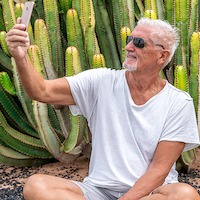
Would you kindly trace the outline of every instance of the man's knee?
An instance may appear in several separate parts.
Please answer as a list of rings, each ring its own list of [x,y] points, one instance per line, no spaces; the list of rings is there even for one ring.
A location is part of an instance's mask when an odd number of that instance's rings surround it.
[[[45,175],[39,174],[37,174],[30,176],[27,180],[24,187],[23,192],[24,196],[26,200],[33,199],[34,199],[34,195],[37,199],[37,197],[36,197],[39,192],[40,194],[40,196],[42,191],[45,191],[45,187],[46,189],[47,187],[46,183],[47,184],[45,180]]]
[[[181,196],[181,199],[186,200],[200,200],[200,198],[198,192],[194,189],[196,188],[194,188],[188,184],[184,183],[180,183],[173,189],[175,189],[174,194],[176,198],[177,196],[177,199],[180,199]]]
[[[153,194],[158,194],[162,195],[168,200],[187,200],[200,200],[199,194],[198,193],[193,187],[188,184],[184,183],[173,183],[175,184],[170,184],[164,185],[160,187],[153,191]]]

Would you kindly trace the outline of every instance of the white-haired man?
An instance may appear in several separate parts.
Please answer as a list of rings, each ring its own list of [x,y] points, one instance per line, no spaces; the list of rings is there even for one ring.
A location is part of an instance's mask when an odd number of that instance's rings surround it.
[[[89,174],[82,183],[47,175],[38,174],[32,176],[28,179],[24,188],[24,197],[28,200],[85,200],[168,200],[199,200],[199,196],[196,190],[188,184],[178,182],[178,174],[175,168],[175,163],[182,152],[199,146],[199,139],[195,114],[192,98],[186,93],[177,89],[159,76],[159,71],[171,60],[179,41],[177,30],[164,21],[158,20],[151,20],[143,18],[138,23],[131,35],[127,39],[126,58],[123,64],[124,70],[98,69],[89,70],[72,77],[66,77],[53,80],[43,80],[33,67],[27,55],[27,49],[29,45],[28,33],[24,31],[24,25],[17,23],[7,34],[7,41],[10,51],[16,62],[21,81],[29,97],[36,100],[50,104],[68,105],[74,115],[85,115],[92,135],[92,151],[90,163]]]

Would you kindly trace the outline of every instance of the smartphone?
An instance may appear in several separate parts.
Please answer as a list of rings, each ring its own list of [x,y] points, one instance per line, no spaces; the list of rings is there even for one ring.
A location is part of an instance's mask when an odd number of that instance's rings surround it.
[[[30,2],[25,2],[24,7],[21,18],[21,23],[24,24],[25,24],[26,28],[27,31],[28,25],[29,24],[33,9],[34,3],[35,2],[32,2],[28,1]]]

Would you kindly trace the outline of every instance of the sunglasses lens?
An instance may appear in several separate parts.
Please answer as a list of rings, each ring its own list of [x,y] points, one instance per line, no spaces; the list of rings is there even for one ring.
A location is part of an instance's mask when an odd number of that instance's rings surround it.
[[[144,48],[144,39],[143,38],[139,38],[135,37],[134,39],[133,37],[133,43],[136,47],[140,48]]]
[[[126,40],[126,44],[127,44],[131,41],[133,40],[134,47],[135,46],[139,48],[144,48],[144,45],[145,43],[143,38],[134,37],[130,36],[127,36]]]
[[[131,36],[127,36],[126,40],[126,44],[127,44],[134,38]]]

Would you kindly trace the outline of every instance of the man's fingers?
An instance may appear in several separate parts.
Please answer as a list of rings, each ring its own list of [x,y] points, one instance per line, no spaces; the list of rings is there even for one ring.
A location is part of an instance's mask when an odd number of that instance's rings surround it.
[[[31,44],[29,42],[23,43],[19,42],[11,43],[13,42],[9,43],[8,44],[10,49],[15,50],[15,48],[20,47],[27,47]]]
[[[21,22],[21,17],[18,17],[17,20],[17,24],[20,24]]]
[[[9,35],[11,36],[7,35],[6,37],[6,41],[9,42],[20,42],[24,43],[29,42],[29,38],[27,35],[26,37],[18,35]]]

